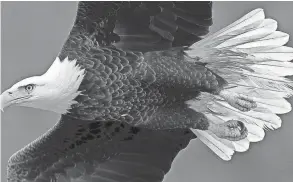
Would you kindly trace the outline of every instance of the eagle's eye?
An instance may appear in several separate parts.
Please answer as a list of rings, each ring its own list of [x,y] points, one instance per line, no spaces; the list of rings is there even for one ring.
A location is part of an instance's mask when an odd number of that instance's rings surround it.
[[[35,85],[34,84],[30,84],[25,86],[25,90],[30,93],[31,92],[32,92],[35,87]]]

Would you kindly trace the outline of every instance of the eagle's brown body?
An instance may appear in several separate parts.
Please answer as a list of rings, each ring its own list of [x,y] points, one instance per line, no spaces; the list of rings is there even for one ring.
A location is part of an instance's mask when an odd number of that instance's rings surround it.
[[[86,69],[86,75],[79,89],[83,93],[76,98],[77,104],[72,106],[72,116],[78,119],[102,121],[119,121],[128,123],[137,126],[155,129],[163,129],[186,128],[197,124],[196,120],[201,119],[200,114],[197,114],[193,111],[189,113],[184,102],[197,97],[200,91],[210,92],[216,94],[221,90],[225,81],[199,62],[196,62],[185,55],[182,48],[172,49],[163,51],[147,52],[146,53],[127,51],[111,47],[98,47],[82,44],[82,37],[71,37],[69,46],[64,50],[60,56],[61,60],[67,57],[72,60],[77,59],[80,66]],[[170,116],[170,119],[164,120],[160,117]],[[189,117],[190,113],[195,116]],[[170,113],[177,114],[174,116]],[[174,120],[174,123],[169,121]]]

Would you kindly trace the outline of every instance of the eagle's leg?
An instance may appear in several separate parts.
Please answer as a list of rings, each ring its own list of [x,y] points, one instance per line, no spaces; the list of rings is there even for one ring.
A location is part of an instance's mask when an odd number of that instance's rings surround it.
[[[227,83],[225,79],[221,77],[205,66],[199,62],[195,62],[181,55],[180,51],[173,50],[173,51],[158,52],[154,52],[145,54],[145,57],[149,65],[154,72],[159,74],[155,76],[156,78],[156,84],[157,84],[165,88],[168,87],[172,87],[176,90],[183,92],[183,90],[196,91],[205,92],[220,96],[228,102],[232,106],[242,111],[248,111],[256,107],[256,102],[245,96],[233,92],[227,91],[230,89],[226,89]]]
[[[244,112],[249,111],[257,107],[257,103],[247,96],[236,93],[229,91],[225,87],[228,83],[222,78],[216,74],[211,70],[205,67],[201,68],[198,64],[197,66],[191,67],[195,70],[192,72],[194,76],[194,80],[198,81],[196,86],[197,89],[203,92],[206,92],[221,96],[224,99],[232,106]]]
[[[189,108],[185,105],[186,106],[178,106],[174,107],[164,108],[156,113],[152,118],[150,122],[148,122],[147,127],[153,129],[164,129],[185,128],[189,128],[203,130],[208,130],[210,131],[220,138],[227,139],[231,141],[236,141],[244,139],[248,135],[247,130],[245,126],[241,121],[231,120],[221,124],[216,124],[211,121],[202,113],[197,112]]]
[[[221,96],[224,99],[232,106],[238,109],[243,112],[248,111],[257,107],[256,102],[247,96],[236,93],[229,91],[225,87],[228,83],[222,78],[216,74],[211,70],[205,67],[203,68],[199,68],[201,67],[197,65],[192,68],[196,71],[193,71],[193,75],[195,75],[194,80],[198,80],[200,84],[199,83],[200,86],[196,85],[197,89],[198,89],[203,92],[206,92]]]

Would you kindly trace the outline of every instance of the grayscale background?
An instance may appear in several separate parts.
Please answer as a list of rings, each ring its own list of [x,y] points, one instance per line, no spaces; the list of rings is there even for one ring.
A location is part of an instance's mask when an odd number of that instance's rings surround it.
[[[42,74],[50,65],[60,50],[70,30],[74,20],[77,2],[2,2],[2,31],[2,60],[1,81],[2,91],[18,81],[29,76]],[[200,142],[195,140],[191,142],[189,146],[176,157],[171,170],[165,178],[165,182],[278,182],[291,182],[293,178],[293,120],[293,112],[282,116],[283,124],[281,129],[267,133],[264,141],[256,144],[252,144],[250,150],[245,153],[237,153],[231,162],[224,162],[214,155],[205,145]],[[59,116],[49,112],[28,108],[15,107],[7,109],[1,118],[2,132],[2,158],[1,162],[2,168],[2,174],[1,181],[6,181],[6,169],[7,161],[12,154],[30,142],[50,128],[58,120]],[[214,24],[211,30],[213,32],[231,23],[243,15],[256,8],[263,8],[267,16],[277,20],[279,24],[279,29],[292,35],[293,36],[293,2],[215,2],[213,8],[213,16]],[[293,47],[293,39],[292,37],[288,45]]]

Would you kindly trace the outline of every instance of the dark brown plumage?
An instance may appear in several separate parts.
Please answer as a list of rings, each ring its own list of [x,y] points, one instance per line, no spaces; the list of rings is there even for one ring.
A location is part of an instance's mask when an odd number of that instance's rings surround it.
[[[182,107],[183,102],[196,97],[200,91],[218,92],[225,81],[199,63],[191,63],[187,62],[189,58],[184,55],[183,48],[169,48],[159,42],[149,44],[160,46],[162,51],[143,52],[133,51],[123,47],[123,50],[119,48],[106,46],[115,41],[105,34],[113,31],[116,16],[124,12],[133,10],[135,14],[143,16],[151,14],[154,15],[153,9],[148,10],[147,7],[157,8],[175,11],[173,15],[179,18],[169,22],[183,21],[182,18],[186,17],[186,22],[190,23],[191,19],[190,15],[182,10],[182,2],[178,4],[179,8],[173,3],[162,4],[148,3],[131,4],[123,2],[118,4],[112,2],[104,4],[102,12],[105,11],[106,15],[98,16],[103,23],[96,25],[92,25],[99,20],[95,20],[97,14],[93,13],[101,8],[100,4],[82,3],[79,6],[80,11],[77,15],[76,23],[60,55],[61,60],[67,57],[72,60],[77,59],[79,65],[86,69],[87,73],[80,89],[84,94],[77,97],[78,104],[74,105],[72,111],[72,116],[80,119],[105,121],[114,120],[130,123],[136,126],[147,126],[155,129],[154,125],[150,125],[154,113],[160,114],[161,108],[172,107]],[[209,26],[210,18],[206,18],[206,22],[202,17],[202,20],[193,20],[194,25],[200,25],[204,28]],[[144,23],[148,26],[149,22],[135,23],[139,21],[138,17],[134,16],[133,29],[140,33],[136,28],[140,26]],[[178,121],[176,125],[167,127],[161,126],[160,129],[181,128],[187,128],[184,124],[180,125]],[[190,4],[199,7],[205,6],[210,7],[208,3]],[[123,23],[129,21],[123,16],[116,21]],[[177,25],[177,31],[188,29]],[[192,30],[195,32],[185,32],[188,34],[197,34],[196,28]],[[179,33],[174,30],[174,41]],[[96,32],[94,26],[101,26]],[[91,36],[86,36],[84,32],[91,34]],[[124,44],[128,45],[130,43],[121,41]],[[179,11],[179,17],[175,14]],[[97,45],[105,45],[101,48]],[[145,12],[141,14],[140,9]],[[149,32],[149,34],[154,34],[154,32]],[[135,42],[141,42],[139,39]],[[122,118],[121,115],[127,115]],[[181,37],[177,38],[182,41]],[[167,40],[160,40],[165,41],[173,42]]]

